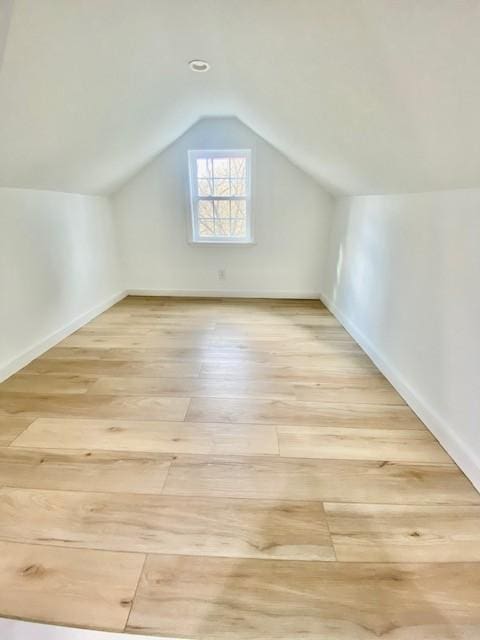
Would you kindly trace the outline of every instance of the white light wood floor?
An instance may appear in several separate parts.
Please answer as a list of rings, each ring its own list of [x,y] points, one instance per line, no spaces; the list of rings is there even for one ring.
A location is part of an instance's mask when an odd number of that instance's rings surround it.
[[[199,640],[367,640],[380,637],[390,640],[480,639],[480,496],[442,448],[331,314],[319,302],[126,298],[0,385],[0,612],[2,616],[95,629]]]

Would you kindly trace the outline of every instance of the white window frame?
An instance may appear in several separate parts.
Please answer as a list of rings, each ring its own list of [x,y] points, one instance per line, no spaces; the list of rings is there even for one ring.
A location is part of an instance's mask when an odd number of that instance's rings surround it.
[[[190,244],[201,245],[254,245],[251,199],[252,149],[221,149],[194,149],[188,151],[190,194],[189,238]],[[214,158],[217,157],[246,157],[246,196],[199,196],[197,190],[198,185],[197,178],[197,158]],[[231,200],[246,200],[246,232],[245,237],[223,236],[214,236],[202,239],[199,234],[198,211],[198,201],[203,200]]]

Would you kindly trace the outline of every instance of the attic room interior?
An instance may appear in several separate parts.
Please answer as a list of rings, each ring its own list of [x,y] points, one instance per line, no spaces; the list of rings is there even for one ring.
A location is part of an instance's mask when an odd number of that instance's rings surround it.
[[[189,640],[474,640],[480,639],[480,339],[480,144],[480,1],[474,0],[0,0],[0,638],[7,640],[119,640],[123,638]]]

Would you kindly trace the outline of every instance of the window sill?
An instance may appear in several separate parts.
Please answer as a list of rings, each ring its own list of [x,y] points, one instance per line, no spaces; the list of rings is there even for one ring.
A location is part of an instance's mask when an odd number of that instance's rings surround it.
[[[253,246],[257,244],[254,240],[242,241],[199,241],[189,240],[188,243],[190,246],[199,247],[205,246],[208,247],[219,246],[224,247],[229,246],[234,247],[238,247]]]

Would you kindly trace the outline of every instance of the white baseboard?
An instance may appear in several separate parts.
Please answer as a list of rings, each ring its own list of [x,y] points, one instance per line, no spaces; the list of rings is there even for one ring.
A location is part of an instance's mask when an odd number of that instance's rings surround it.
[[[320,295],[320,299],[335,316],[354,339],[362,348],[378,368],[437,439],[447,452],[454,460],[476,488],[480,492],[480,457],[461,440],[454,430],[427,402],[423,400],[402,375],[378,350],[362,331],[329,299],[325,295]]]
[[[320,292],[283,290],[278,291],[238,290],[193,290],[153,289],[128,289],[126,295],[137,296],[181,297],[209,297],[232,298],[257,298],[280,299],[297,299],[320,300]]]
[[[122,633],[116,633],[97,631],[77,628],[63,627],[41,623],[34,623],[11,619],[0,619],[0,637],[10,640],[125,640],[130,637],[136,640],[174,640],[165,637],[161,639],[156,636],[127,635]]]
[[[33,345],[16,357],[8,362],[0,366],[0,383],[15,373],[72,333],[122,299],[128,294],[123,291],[118,293],[80,315],[64,326]]]

